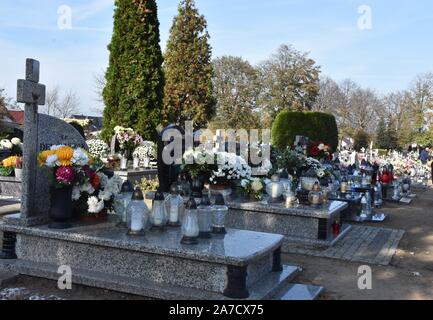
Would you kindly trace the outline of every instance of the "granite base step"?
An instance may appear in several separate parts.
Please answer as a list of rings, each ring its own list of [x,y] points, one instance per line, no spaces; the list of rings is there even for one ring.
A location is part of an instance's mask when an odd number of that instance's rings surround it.
[[[72,279],[73,285],[75,284],[98,288],[156,299],[171,300],[232,300],[219,293],[172,285],[157,283],[150,281],[86,270],[80,269],[73,269]],[[283,265],[283,272],[269,274],[253,285],[249,288],[250,294],[248,300],[271,300],[278,296],[278,299],[285,300],[289,297],[293,300],[303,300],[307,296],[306,291],[299,287],[291,285],[291,283],[301,271],[300,267]],[[58,280],[60,274],[57,273],[58,266],[47,263],[39,263],[19,259],[17,260],[0,260],[0,270],[6,270],[25,275],[54,280]]]

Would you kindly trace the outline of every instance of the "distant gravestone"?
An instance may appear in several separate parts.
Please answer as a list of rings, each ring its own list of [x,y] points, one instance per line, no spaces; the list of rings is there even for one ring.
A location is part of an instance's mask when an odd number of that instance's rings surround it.
[[[21,222],[26,225],[36,225],[46,222],[50,208],[50,188],[47,176],[46,168],[39,167],[37,160],[37,156],[41,151],[48,150],[54,145],[68,145],[74,147],[82,147],[88,149],[85,140],[82,136],[74,127],[59,119],[38,113],[38,105],[45,105],[45,86],[38,83],[39,79],[39,62],[32,59],[27,59],[26,66],[26,80],[18,80],[17,102],[25,104],[24,144],[23,151],[23,170],[22,189]]]

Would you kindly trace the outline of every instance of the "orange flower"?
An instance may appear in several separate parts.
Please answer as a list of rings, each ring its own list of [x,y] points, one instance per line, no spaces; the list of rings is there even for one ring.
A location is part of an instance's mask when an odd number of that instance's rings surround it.
[[[64,147],[60,147],[55,153],[57,156],[61,166],[72,166],[72,162],[71,159],[73,158],[74,150],[74,149],[68,146],[62,146]]]
[[[2,165],[5,167],[15,167],[16,165],[17,158],[16,156],[12,156],[7,158],[2,161]]]

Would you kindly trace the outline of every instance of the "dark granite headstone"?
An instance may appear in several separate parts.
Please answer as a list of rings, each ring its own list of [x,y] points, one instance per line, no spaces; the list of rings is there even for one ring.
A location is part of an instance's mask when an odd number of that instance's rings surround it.
[[[161,131],[158,137],[157,149],[158,177],[161,191],[169,193],[171,184],[177,181],[179,175],[181,170],[180,165],[173,164],[169,165],[165,164],[162,158],[164,148],[174,140],[168,141],[163,141],[162,138],[164,134],[167,130],[177,130],[181,134],[183,138],[182,145],[182,155],[185,151],[185,130],[179,126],[173,125],[169,125]]]

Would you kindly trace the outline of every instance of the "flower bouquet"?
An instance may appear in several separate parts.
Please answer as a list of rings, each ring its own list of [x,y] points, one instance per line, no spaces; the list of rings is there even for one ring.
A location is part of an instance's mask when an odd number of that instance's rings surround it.
[[[73,206],[72,199],[72,194],[73,186],[79,182],[78,180],[80,171],[92,164],[92,159],[88,152],[81,148],[74,148],[62,145],[54,146],[49,150],[41,152],[38,156],[39,165],[47,169],[47,173],[51,184],[51,207],[49,216],[53,222],[50,226],[52,228],[64,229],[70,227],[69,221],[72,217]]]
[[[238,188],[237,184],[244,179],[250,179],[252,174],[252,169],[243,158],[232,153],[222,152],[217,152],[215,155],[216,167],[211,173],[209,180],[211,192],[216,193],[220,193],[224,195],[228,195],[232,193],[232,187],[234,186]]]
[[[204,149],[200,149],[190,149],[185,152],[182,158],[182,171],[186,173],[193,179],[203,178],[206,181],[208,181],[213,170],[216,170],[215,154],[212,152]]]
[[[95,168],[91,166],[84,166],[77,171],[77,182],[72,191],[72,198],[74,205],[75,212],[79,215],[81,220],[95,222],[100,222],[105,221],[109,211],[113,210],[115,197],[120,193],[123,181],[119,176],[115,175],[110,177],[103,173],[100,168]]]
[[[131,154],[135,149],[137,147],[141,145],[143,141],[143,138],[131,128],[125,128],[120,126],[116,126],[114,129],[116,139],[119,144],[120,150],[121,152],[124,157],[129,158]]]
[[[331,147],[328,145],[322,142],[312,142],[308,149],[308,156],[314,158],[318,160],[328,160],[328,161],[332,160],[332,156]]]
[[[91,156],[95,159],[99,159],[103,160],[103,159],[107,158],[108,154],[109,154],[110,150],[109,146],[102,140],[98,139],[92,139],[87,141],[86,142],[86,143],[89,148],[89,152]]]
[[[254,178],[250,179],[245,179],[241,180],[241,193],[254,199],[255,200],[259,201],[263,200],[264,191],[266,186],[264,179],[258,178]]]
[[[138,159],[139,163],[139,166],[142,167],[148,168],[150,166],[150,162],[151,160],[155,160],[157,156],[157,151],[155,143],[154,143],[150,141],[143,141],[141,145],[136,148],[133,153],[133,157],[134,159]]]
[[[0,148],[4,150],[9,150],[11,155],[16,156],[22,156],[22,147],[23,145],[20,139],[16,137],[11,139],[2,139],[0,142]]]
[[[1,162],[0,171],[0,176],[3,176],[8,177],[13,175],[14,170],[17,166],[17,162],[19,158],[20,157],[14,156],[12,156],[5,159]],[[18,163],[21,164],[21,161]]]

